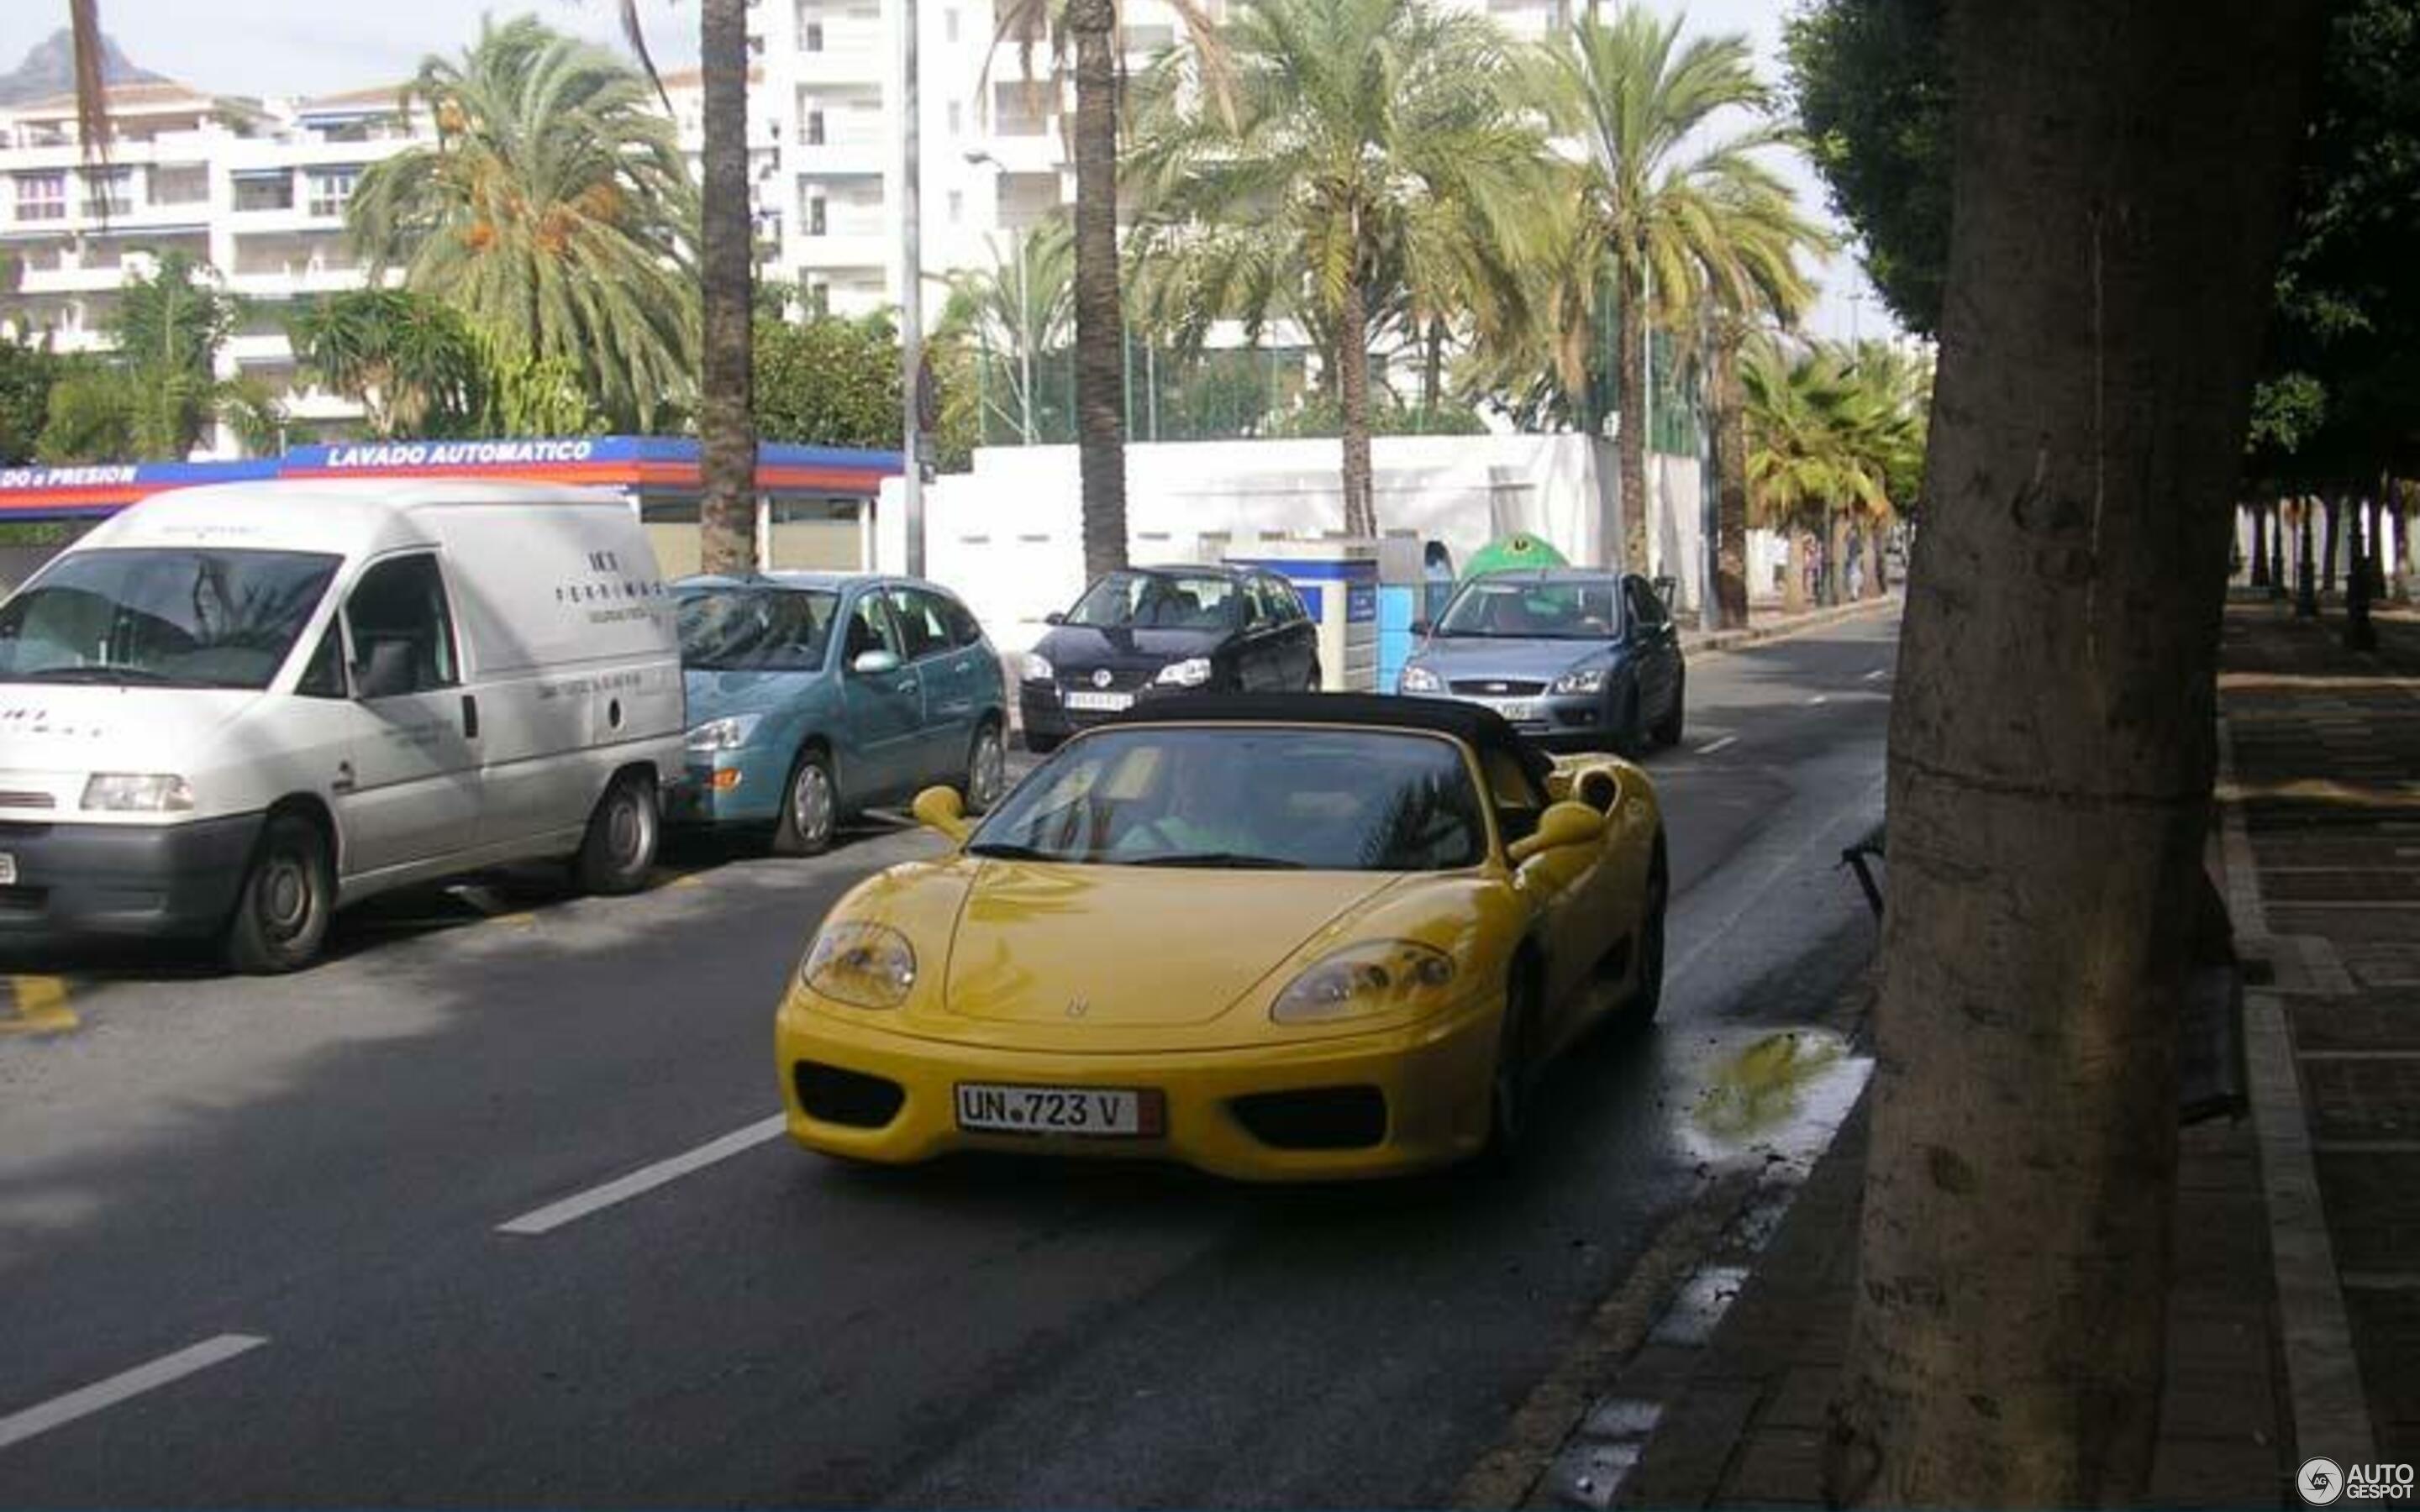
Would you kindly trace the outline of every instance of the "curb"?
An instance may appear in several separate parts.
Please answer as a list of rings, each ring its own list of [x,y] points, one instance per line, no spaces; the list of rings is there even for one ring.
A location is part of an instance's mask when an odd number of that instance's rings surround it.
[[[1885,609],[1895,609],[1903,606],[1903,594],[1896,589],[1879,597],[1811,611],[1776,624],[1755,625],[1683,639],[1683,652],[1698,654],[1721,653],[1742,645],[1783,639],[1798,633],[1827,626]]]
[[[2297,1460],[2323,1455],[2341,1463],[2367,1463],[2376,1459],[2372,1427],[2322,1202],[2288,1015],[2279,993],[2253,988],[2244,994],[2244,1057],[2265,1205]],[[2270,933],[2236,776],[2234,727],[2222,715],[2218,745],[2225,893],[2241,957],[2273,959],[2287,943]]]

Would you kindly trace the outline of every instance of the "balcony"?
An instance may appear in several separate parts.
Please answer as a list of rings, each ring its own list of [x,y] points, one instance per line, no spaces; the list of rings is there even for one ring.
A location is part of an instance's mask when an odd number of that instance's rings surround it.
[[[791,166],[798,172],[812,175],[879,175],[887,170],[898,150],[877,129],[835,125],[825,131],[822,141],[802,140],[789,149]]]
[[[815,270],[848,269],[887,270],[899,256],[899,249],[893,239],[876,229],[835,227],[832,232],[820,236],[802,236],[792,239],[787,245],[797,264]]]

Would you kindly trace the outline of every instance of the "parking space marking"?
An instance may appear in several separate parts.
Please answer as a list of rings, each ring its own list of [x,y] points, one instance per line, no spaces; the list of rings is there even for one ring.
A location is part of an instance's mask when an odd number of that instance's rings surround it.
[[[1715,753],[1736,743],[1739,737],[1735,735],[1727,735],[1699,748],[1695,754],[1703,755]]]
[[[614,1180],[534,1211],[498,1226],[498,1232],[528,1236],[539,1236],[732,1157],[781,1135],[785,1130],[785,1115],[777,1114],[684,1153],[643,1167]]]
[[[1818,694],[1808,698],[1807,702],[1809,706],[1823,705],[1829,702],[1829,695]]]
[[[42,1035],[70,1032],[81,1026],[80,1017],[67,1006],[68,993],[64,980],[50,976],[11,976],[0,980],[6,986],[5,999],[0,999],[0,1034]]]
[[[235,1334],[218,1335],[174,1353],[0,1419],[0,1450],[224,1363],[270,1342],[265,1337]]]
[[[1878,681],[1889,675],[1889,668],[1877,668],[1864,674],[1863,680],[1869,682]]]

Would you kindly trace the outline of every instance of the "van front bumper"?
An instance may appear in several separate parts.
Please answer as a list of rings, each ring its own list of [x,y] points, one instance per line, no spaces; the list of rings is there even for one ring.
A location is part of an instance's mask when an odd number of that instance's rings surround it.
[[[224,927],[234,906],[265,816],[249,814],[160,825],[116,825],[0,823],[0,852],[13,862],[15,882],[0,886],[0,940],[45,940],[84,935],[192,935],[212,933]]]

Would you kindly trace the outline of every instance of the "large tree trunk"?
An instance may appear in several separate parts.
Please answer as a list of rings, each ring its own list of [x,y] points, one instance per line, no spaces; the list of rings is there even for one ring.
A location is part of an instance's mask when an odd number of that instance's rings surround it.
[[[1858,1288],[1827,1473],[1835,1497],[1854,1504],[2091,1506],[2129,1500],[2146,1484],[2160,1399],[2175,1165],[2178,1018],[2214,764],[2214,669],[2227,559],[2227,523],[2304,82],[2315,59],[2319,0],[1954,0],[1955,203],[1926,518],[1908,597],[1888,753],[1889,883]]]
[[[1643,349],[1644,332],[1642,301],[1637,279],[1626,278],[1616,302],[1616,382],[1619,417],[1617,427],[1618,475],[1622,529],[1617,541],[1607,521],[1606,547],[1611,564],[1640,573],[1648,572],[1649,504],[1647,479],[1646,396],[1648,381]]]
[[[2285,535],[2288,528],[2283,503],[2273,501],[2266,506],[2269,522],[2269,583],[2272,599],[2287,597],[2288,580],[2285,563]]]
[[[2323,595],[2335,593],[2342,550],[2341,526],[2344,510],[2344,497],[2340,492],[2326,499],[2325,506],[2324,548],[2320,561],[2320,591]]]
[[[2346,581],[2346,611],[2341,642],[2350,650],[2367,651],[2377,648],[2377,637],[2370,619],[2373,577],[2372,561],[2376,548],[2374,527],[2366,527],[2365,501],[2351,499],[2347,514],[2349,553]]]
[[[2420,532],[2415,532],[2415,524],[2420,524],[2420,511],[2412,507],[2414,494],[2410,485],[2398,482],[2394,488],[2400,513],[2403,551],[2403,579],[2399,596],[2406,598],[2420,596]]]
[[[2249,511],[2252,529],[2252,548],[2249,564],[2249,585],[2256,588],[2266,588],[2270,582],[2268,555],[2267,517],[2264,507],[2255,505]]]
[[[746,114],[747,63],[745,0],[703,0],[701,28],[704,148],[701,231],[703,339],[699,426],[703,487],[701,509],[701,566],[707,573],[740,574],[756,568],[755,528],[756,439],[752,414],[752,230],[747,166]]]
[[[1434,316],[1427,322],[1423,358],[1421,405],[1425,415],[1432,417],[1441,398],[1443,347],[1446,335],[1444,320],[1441,316]]]
[[[1348,537],[1376,536],[1371,439],[1367,315],[1363,289],[1357,278],[1347,281],[1335,338],[1342,455],[1343,529]]]
[[[1807,532],[1793,522],[1786,527],[1787,553],[1781,606],[1785,614],[1797,614],[1805,611],[1807,606]]]
[[[1125,464],[1124,355],[1125,339],[1117,239],[1117,72],[1114,0],[1067,0],[1066,22],[1075,38],[1077,113],[1073,147],[1076,169],[1075,243],[1076,383],[1086,574],[1094,577],[1126,565],[1128,546]]]
[[[1746,435],[1745,402],[1738,371],[1739,344],[1727,332],[1717,340],[1712,353],[1716,502],[1715,617],[1712,628],[1734,628],[1746,625],[1749,615],[1749,587],[1747,579],[1748,493],[1745,472]]]
[[[2298,540],[2295,615],[2300,618],[2315,617],[2318,611],[2317,584],[2318,567],[2315,555],[2314,524],[2315,499],[2306,497],[2296,501]]]

